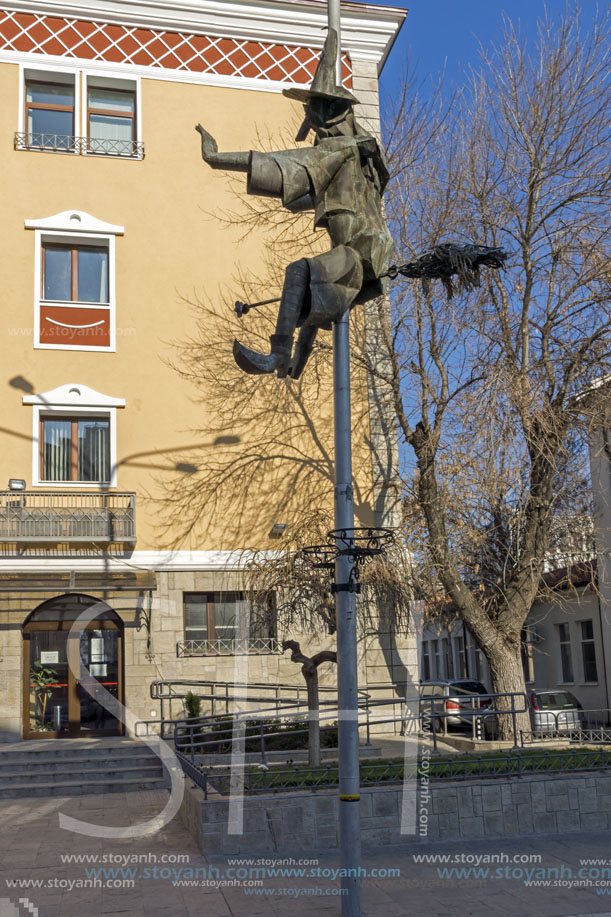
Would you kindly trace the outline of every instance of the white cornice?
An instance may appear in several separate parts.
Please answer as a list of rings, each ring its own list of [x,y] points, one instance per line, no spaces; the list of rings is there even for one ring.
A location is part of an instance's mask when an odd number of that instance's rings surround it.
[[[74,556],[50,557],[23,557],[19,558],[6,556],[0,558],[0,571],[5,572],[69,571],[114,572],[143,569],[164,572],[190,571],[195,572],[223,572],[238,571],[244,568],[252,553],[248,551],[180,550],[175,551],[152,550],[148,551],[134,551],[126,558],[114,558],[111,554],[104,557],[78,557]]]
[[[66,406],[77,407],[125,407],[125,399],[119,399],[104,395],[81,383],[69,383],[44,393],[23,396],[23,404],[40,405],[54,407]]]
[[[327,20],[327,4],[321,0],[186,0],[178,3],[155,0],[38,0],[11,0],[0,4],[1,8],[40,14],[71,17],[179,31],[188,31],[210,35],[319,48],[323,45]],[[345,2],[342,6],[342,48],[355,59],[373,61],[381,69],[406,15],[406,9]]]
[[[104,222],[83,211],[67,210],[42,219],[25,221],[25,228],[30,229],[49,230],[85,233],[124,234],[124,227]]]

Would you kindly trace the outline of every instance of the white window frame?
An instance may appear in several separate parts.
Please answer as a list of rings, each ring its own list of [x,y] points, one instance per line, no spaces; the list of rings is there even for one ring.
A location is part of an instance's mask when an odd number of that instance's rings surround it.
[[[429,640],[423,640],[421,646],[421,663],[422,667],[421,680],[426,681],[432,680],[431,649],[431,644]],[[425,665],[425,659],[428,664],[429,665]],[[427,676],[426,668],[428,668],[428,674]]]
[[[454,648],[454,669],[457,679],[466,678],[468,669],[467,660],[467,651],[463,633],[452,636],[452,640]],[[461,640],[462,642],[462,652],[461,649]]]
[[[81,136],[87,138],[89,133],[88,116],[88,94],[90,82],[95,86],[112,89],[114,84],[117,89],[126,89],[135,92],[135,131],[134,142],[142,144],[142,116],[141,93],[141,80],[139,76],[128,77],[125,73],[102,72],[95,70],[81,70],[83,83],[82,92],[82,104],[80,108],[80,122]],[[111,158],[116,158],[124,160],[139,160],[143,158],[141,153],[132,156],[85,151],[84,155],[92,157]]]
[[[107,396],[79,383],[69,383],[47,392],[35,395],[27,395],[23,397],[23,404],[33,406],[32,449],[32,487],[38,487],[79,490],[86,489],[105,489],[117,487],[117,429],[116,416],[117,408],[125,407],[125,400]],[[40,453],[40,419],[54,413],[60,415],[105,417],[109,419],[110,447],[110,482],[86,482],[70,481],[52,482],[41,480]]]
[[[575,684],[575,667],[573,655],[573,645],[570,622],[566,621],[556,623],[556,633],[558,644],[558,685],[571,685]],[[572,676],[572,678],[567,680],[564,676],[562,658],[562,646],[568,646],[569,660]],[[567,641],[562,639],[562,628],[567,627],[568,637]]]
[[[600,673],[599,669],[600,663],[599,654],[597,651],[597,633],[595,626],[594,618],[588,618],[576,622],[579,626],[580,648],[580,662],[582,681],[582,685],[594,685],[599,683],[600,679]],[[594,651],[594,662],[596,669],[596,680],[586,680],[585,664],[583,656],[583,648],[585,643],[592,644]],[[592,626],[592,638],[583,639],[583,624],[590,623]]]
[[[434,670],[433,678],[437,680],[443,680],[443,673],[442,669],[443,663],[442,647],[440,645],[440,638],[439,637],[431,639],[432,657],[435,663],[432,667]]]
[[[73,131],[77,131],[79,123],[80,99],[80,87],[79,70],[74,68],[60,67],[45,64],[44,66],[25,64],[19,64],[19,109],[17,122],[18,132],[24,134],[28,132],[25,117],[26,94],[25,90],[26,80],[31,79],[52,82],[69,82],[61,78],[67,75],[73,78],[74,90],[74,108]],[[35,152],[58,153],[78,155],[78,149],[72,150],[40,150],[35,147]]]
[[[116,270],[115,237],[124,233],[124,227],[103,222],[83,211],[72,210],[62,212],[53,216],[38,220],[25,220],[25,228],[34,230],[35,239],[34,254],[34,349],[65,350],[92,352],[116,352]],[[42,343],[40,339],[40,307],[47,302],[42,297],[42,266],[43,244],[49,241],[60,242],[85,246],[89,244],[108,247],[108,304],[100,304],[61,302],[57,304],[66,309],[68,314],[70,308],[90,308],[109,313],[109,346],[75,344],[68,341],[57,344]]]
[[[59,66],[45,62],[44,66],[20,63],[19,68],[19,89],[18,98],[19,106],[17,122],[19,134],[27,134],[27,125],[25,119],[25,89],[26,79],[37,79],[43,82],[68,82],[66,76],[71,77],[74,84],[74,126],[75,136],[88,137],[87,109],[88,105],[88,88],[90,80],[111,89],[114,83],[118,89],[133,89],[136,97],[135,142],[142,144],[142,106],[141,77],[112,70]],[[97,157],[139,161],[143,159],[143,154],[127,155],[83,151],[83,155]],[[79,149],[73,150],[35,150],[38,152],[79,154]]]

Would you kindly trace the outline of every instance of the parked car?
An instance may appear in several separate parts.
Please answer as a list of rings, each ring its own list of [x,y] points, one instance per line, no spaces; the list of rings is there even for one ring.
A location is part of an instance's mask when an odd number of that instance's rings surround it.
[[[487,690],[481,682],[471,679],[423,681],[420,686],[420,719],[423,730],[427,732],[433,730],[432,719],[429,726],[426,721],[434,716],[435,722],[435,732],[439,734],[451,729],[473,729],[473,717],[482,715],[482,711],[491,708],[491,699]],[[484,715],[483,720],[486,733],[490,731],[486,721],[495,717]]]
[[[581,703],[568,691],[561,689],[539,690],[529,693],[529,707],[533,732],[542,735],[558,734],[565,735],[585,727],[586,723]]]

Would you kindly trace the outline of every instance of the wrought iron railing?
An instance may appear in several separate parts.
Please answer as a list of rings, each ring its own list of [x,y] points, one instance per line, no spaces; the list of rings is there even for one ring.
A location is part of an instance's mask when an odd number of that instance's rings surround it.
[[[135,493],[85,493],[81,492],[59,493],[49,493],[4,491],[0,493],[0,542],[73,542],[132,543],[136,541]]]
[[[573,749],[562,751],[542,751],[538,754],[515,752],[464,758],[427,758],[427,777],[429,782],[503,778],[522,778],[533,775],[574,773],[606,770],[611,767],[611,750],[601,749]],[[338,762],[331,762],[318,767],[301,764],[245,768],[243,775],[243,795],[312,791],[337,787],[339,780]],[[421,773],[421,761],[402,759],[381,762],[361,761],[359,783],[362,788],[393,785],[407,780],[415,782]],[[229,795],[235,788],[235,770],[210,767],[189,759],[181,750],[175,753],[184,771],[203,791],[206,799],[212,794],[223,796]]]
[[[181,641],[177,642],[177,657],[193,656],[255,654],[269,654],[279,652],[279,644],[275,638],[261,638],[237,639],[228,639],[196,641],[192,640]]]
[[[30,150],[102,155],[132,158],[144,158],[145,152],[144,142],[131,140],[104,138],[90,138],[48,133],[32,132],[16,132],[14,136],[14,149],[19,150]]]

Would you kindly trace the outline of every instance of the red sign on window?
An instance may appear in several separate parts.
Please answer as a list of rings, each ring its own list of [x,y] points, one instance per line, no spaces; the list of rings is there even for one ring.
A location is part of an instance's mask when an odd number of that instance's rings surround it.
[[[70,307],[42,304],[40,308],[40,344],[54,344],[62,346],[110,347],[110,315],[109,310],[89,307]]]

